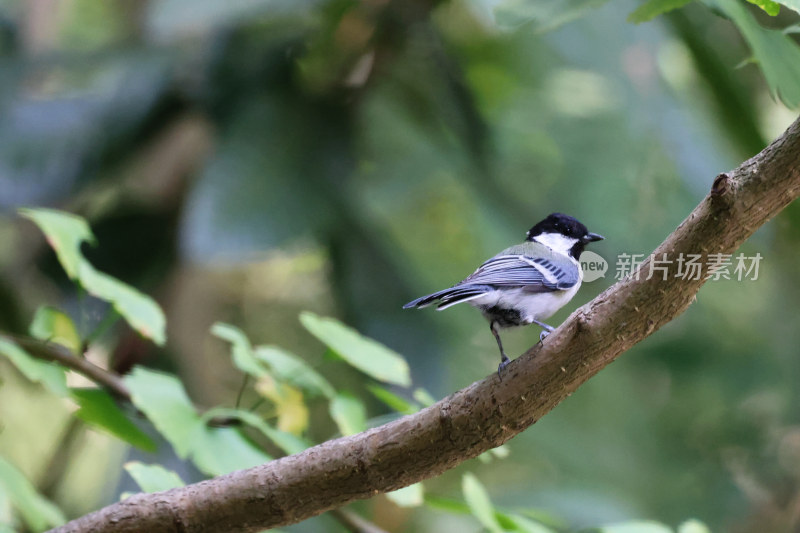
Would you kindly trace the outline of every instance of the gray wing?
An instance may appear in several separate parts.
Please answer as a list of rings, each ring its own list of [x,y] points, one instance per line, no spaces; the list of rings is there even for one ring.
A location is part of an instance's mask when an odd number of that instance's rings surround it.
[[[561,259],[557,257],[535,258],[519,254],[513,255],[498,255],[488,260],[475,272],[457,285],[488,285],[496,287],[517,287],[524,286],[533,291],[539,290],[543,292],[568,289],[574,286],[579,280],[579,267],[567,259]]]
[[[403,306],[405,308],[415,307],[420,308],[439,302],[438,309],[443,309],[459,303],[469,301],[502,287],[524,287],[526,291],[542,293],[568,289],[575,286],[579,281],[580,271],[578,266],[568,258],[557,254],[545,246],[537,243],[529,241],[509,248],[487,261],[474,273],[454,286],[414,300]]]

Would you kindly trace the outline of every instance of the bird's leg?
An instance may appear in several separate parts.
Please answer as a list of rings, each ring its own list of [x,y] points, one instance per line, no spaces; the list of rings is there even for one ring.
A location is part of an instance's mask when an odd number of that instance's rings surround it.
[[[495,326],[496,322],[492,321],[490,324],[490,329],[496,340],[500,351],[501,358],[501,362],[498,367],[498,376],[502,379],[501,373],[504,368],[510,363],[510,359],[506,355],[504,351],[500,337],[494,326]]]
[[[546,324],[535,319],[533,319],[532,322],[538,325],[543,328],[543,330],[540,335],[540,344],[554,329],[554,328]]]

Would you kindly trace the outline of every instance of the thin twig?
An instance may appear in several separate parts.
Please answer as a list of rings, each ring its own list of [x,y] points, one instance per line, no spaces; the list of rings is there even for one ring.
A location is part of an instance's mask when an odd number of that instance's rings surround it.
[[[80,358],[71,353],[68,349],[58,344],[45,342],[22,336],[3,334],[0,336],[20,346],[30,355],[43,360],[55,362],[79,373],[108,390],[116,396],[127,401],[131,400],[130,392],[124,382],[122,377],[91,362],[84,358]]]
[[[241,403],[242,397],[248,383],[250,374],[245,373],[243,378],[242,383],[238,392],[235,405],[235,408],[239,408]]]
[[[66,348],[54,343],[49,343],[26,337],[6,334],[0,334],[0,337],[16,343],[32,356],[43,360],[55,362],[80,374],[109,391],[121,400],[132,403],[131,394],[120,375],[96,365],[83,358],[76,357]],[[242,425],[239,420],[231,417],[214,417],[208,420],[208,425],[212,427],[230,427]]]
[[[85,429],[85,425],[76,417],[72,416],[58,438],[58,444],[52,454],[44,471],[41,479],[37,485],[41,494],[49,498],[55,497],[57,489],[62,480],[70,464],[70,459],[74,451],[74,447],[76,443],[84,433]]]

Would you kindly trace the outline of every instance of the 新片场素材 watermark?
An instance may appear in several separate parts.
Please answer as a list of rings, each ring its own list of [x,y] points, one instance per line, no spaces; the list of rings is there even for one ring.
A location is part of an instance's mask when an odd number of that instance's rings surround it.
[[[718,280],[757,281],[759,274],[759,268],[762,257],[760,253],[750,256],[740,253],[736,255],[719,253],[705,254],[679,254],[674,258],[663,252],[659,258],[654,255],[620,253],[616,259],[615,279],[620,280],[627,277],[638,279],[660,279],[677,278],[689,280],[705,279],[714,281]],[[584,275],[583,282],[591,282],[604,277],[608,271],[609,263],[597,253],[586,251],[581,256],[580,262]]]

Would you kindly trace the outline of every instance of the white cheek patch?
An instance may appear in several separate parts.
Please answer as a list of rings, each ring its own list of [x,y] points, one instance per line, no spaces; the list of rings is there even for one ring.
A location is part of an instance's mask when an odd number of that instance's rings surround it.
[[[545,233],[534,237],[534,240],[548,247],[557,252],[567,254],[572,247],[578,242],[578,239],[568,237],[559,233]]]

